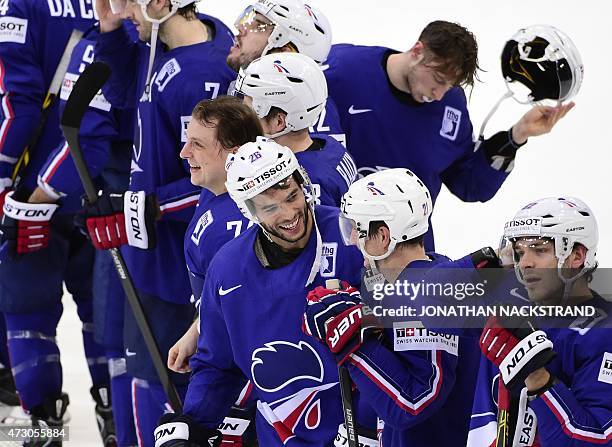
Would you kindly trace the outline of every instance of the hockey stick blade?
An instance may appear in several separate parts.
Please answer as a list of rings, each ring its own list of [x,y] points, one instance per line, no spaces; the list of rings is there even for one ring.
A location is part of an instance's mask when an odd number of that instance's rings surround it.
[[[67,101],[61,120],[61,125],[74,128],[80,127],[81,121],[90,103],[110,76],[111,71],[108,65],[102,62],[92,62],[79,77]]]
[[[89,202],[94,203],[97,198],[97,192],[84,159],[79,140],[79,130],[82,119],[90,103],[110,75],[110,69],[106,64],[99,62],[94,62],[81,74],[68,99],[61,121],[61,126],[77,171],[81,180]],[[121,253],[117,247],[109,250],[128,302],[145,343],[159,380],[173,409],[177,413],[182,413],[182,405],[180,397],[172,382],[164,361],[145,314],[138,294]]]

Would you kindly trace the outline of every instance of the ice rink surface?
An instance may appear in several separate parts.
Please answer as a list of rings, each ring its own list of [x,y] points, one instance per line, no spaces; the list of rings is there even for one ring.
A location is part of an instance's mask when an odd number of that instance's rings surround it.
[[[440,19],[458,22],[474,32],[478,40],[480,65],[484,70],[469,99],[469,110],[476,131],[493,104],[506,91],[499,66],[499,55],[504,44],[519,28],[535,24],[552,24],[569,35],[581,52],[585,74],[582,88],[575,101],[577,105],[558,125],[551,134],[534,139],[518,152],[515,169],[496,196],[490,202],[470,204],[461,202],[444,189],[439,196],[433,216],[437,250],[450,256],[461,256],[485,245],[497,246],[505,222],[523,205],[534,199],[550,196],[577,196],[590,205],[599,222],[600,236],[598,258],[602,267],[612,267],[612,109],[612,92],[611,88],[612,60],[609,55],[609,19],[612,15],[612,2],[553,0],[503,2],[478,0],[421,2],[402,0],[310,0],[310,4],[319,8],[326,14],[332,24],[334,43],[349,43],[386,46],[399,50],[406,50],[417,40],[420,30],[430,21]],[[74,305],[68,297],[58,336],[64,368],[65,390],[71,395],[70,445],[85,447],[101,445],[95,425],[92,402],[88,390],[91,385],[84,358],[80,335],[80,326]],[[218,17],[231,26],[236,17],[249,2],[232,0],[203,0],[199,7],[207,13]],[[506,100],[488,126],[487,136],[499,130],[509,128],[529,108]]]

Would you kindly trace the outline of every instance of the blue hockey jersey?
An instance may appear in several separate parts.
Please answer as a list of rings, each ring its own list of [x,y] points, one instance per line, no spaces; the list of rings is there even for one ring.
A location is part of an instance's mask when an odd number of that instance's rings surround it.
[[[206,189],[202,189],[196,210],[185,234],[184,244],[186,261],[194,299],[199,301],[204,282],[205,274],[212,259],[222,246],[254,224],[245,218],[227,192],[216,196]]]
[[[91,176],[95,179],[101,176],[104,180],[98,183],[105,188],[117,192],[125,190],[128,176],[134,126],[134,109],[126,109],[120,110],[113,108],[102,94],[98,93],[91,103],[82,121],[79,134],[81,148]],[[81,208],[81,200],[84,191],[67,144],[64,140],[50,155],[39,172],[38,183],[50,197],[59,198],[62,205],[59,211],[64,213],[73,212]],[[75,47],[60,91],[60,113],[61,113],[76,81],[85,68],[94,60],[94,44],[98,35],[96,29],[91,29]]]
[[[48,1],[12,0],[8,2],[0,2],[0,179],[11,177],[13,169],[39,125],[42,114],[43,102],[73,29],[84,31],[93,25],[96,18],[93,3],[68,0],[62,2]],[[21,186],[33,190],[36,186],[38,172],[51,151],[55,149],[63,139],[59,126],[58,104],[56,100],[49,110],[45,124],[37,143],[30,151],[30,163],[22,173]]]
[[[314,231],[305,248],[291,264],[277,269],[265,269],[256,256],[253,248],[260,227],[253,227],[221,248],[210,264],[205,280],[200,311],[201,331],[197,352],[192,358],[190,364],[193,371],[185,401],[184,412],[206,427],[216,427],[235,400],[246,377],[252,381],[257,399],[257,433],[260,446],[330,446],[343,419],[336,361],[327,348],[302,332],[301,325],[307,292],[315,286],[323,285],[326,278],[343,278],[357,285],[363,260],[359,252],[354,246],[344,246],[338,226],[338,209],[321,206],[316,208],[316,217],[323,244],[322,253],[316,254],[317,238]],[[321,267],[312,284],[307,287],[306,281],[317,256],[321,256]]]
[[[342,196],[348,189],[355,179],[357,174],[355,163],[343,145],[334,138],[329,136],[320,135],[312,137],[316,143],[307,150],[296,153],[297,160],[306,170],[311,180],[316,197],[315,203],[338,207]],[[319,142],[322,146],[317,148]]]
[[[557,355],[546,368],[559,381],[548,390],[527,404],[537,418],[535,441],[531,444],[526,443],[530,433],[524,431],[520,445],[532,445],[546,447],[565,447],[612,446],[612,356],[612,345],[610,341],[612,304],[597,295],[585,304],[596,306],[597,314],[593,318],[577,320],[564,329],[543,329],[553,343],[553,348]],[[468,447],[495,445],[497,430],[497,384],[500,370],[483,356],[480,367],[470,426]]]
[[[493,169],[481,151],[474,151],[473,129],[466,105],[466,99],[462,88],[452,88],[442,100],[430,103],[418,104],[409,98],[405,98],[392,87],[383,66],[386,56],[395,51],[386,48],[340,44],[333,46],[327,62],[329,66],[324,73],[327,79],[330,97],[336,102],[342,127],[347,136],[347,147],[354,158],[361,176],[381,169],[403,167],[411,169],[429,188],[434,204],[443,183],[455,195],[465,201],[486,201],[493,197],[508,174]],[[433,250],[433,235],[431,228],[426,237],[426,249]]]
[[[191,184],[187,161],[180,159],[179,152],[185,140],[185,128],[190,119],[193,108],[200,100],[225,94],[236,75],[226,66],[225,59],[233,40],[230,30],[218,20],[201,14],[200,19],[206,23],[212,35],[210,41],[163,51],[162,44],[156,53],[150,94],[145,92],[145,87],[149,48],[142,42],[132,43],[124,27],[99,36],[95,49],[97,58],[109,63],[113,71],[111,77],[103,89],[104,95],[112,105],[121,108],[137,106],[137,118],[131,172],[130,189],[155,193],[163,216],[156,224],[157,248],[146,251],[127,246],[122,249],[137,289],[171,302],[187,303],[191,294],[184,263],[183,239],[201,190]]]
[[[392,327],[384,329],[383,340],[369,338],[350,358],[349,372],[360,393],[361,399],[369,403],[383,422],[382,445],[395,447],[442,446],[465,446],[480,353],[477,339],[469,336],[448,334],[425,328],[413,321],[397,321]],[[428,253],[430,260],[417,260],[410,263],[398,277],[398,281],[420,282],[424,272],[441,264],[448,266],[452,261],[445,257],[434,253]],[[462,260],[458,268],[465,267]]]

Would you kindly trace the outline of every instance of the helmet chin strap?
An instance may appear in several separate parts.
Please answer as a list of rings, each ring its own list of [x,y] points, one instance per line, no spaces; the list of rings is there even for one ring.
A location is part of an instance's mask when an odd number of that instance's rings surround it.
[[[151,76],[156,52],[157,42],[159,31],[159,26],[178,12],[178,8],[172,8],[172,5],[169,13],[160,19],[154,19],[149,16],[147,10],[147,4],[140,3],[140,7],[144,17],[148,22],[152,23],[152,29],[150,41],[150,51],[145,87],[145,92],[148,96],[150,92],[150,88]]]
[[[284,129],[280,131],[273,134],[270,134],[264,133],[264,136],[267,138],[273,139],[287,134],[291,132],[292,130],[286,125]]]
[[[478,142],[482,141],[484,138],[484,134],[486,126],[491,118],[495,113],[503,101],[515,95],[509,88],[497,101],[493,106],[485,118],[480,128]],[[476,144],[474,151],[478,151],[479,144]]]

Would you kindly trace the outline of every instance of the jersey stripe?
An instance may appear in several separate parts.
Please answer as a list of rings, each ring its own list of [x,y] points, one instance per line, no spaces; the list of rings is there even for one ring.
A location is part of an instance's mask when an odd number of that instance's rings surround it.
[[[440,391],[443,377],[441,365],[441,351],[431,350],[432,368],[432,376],[429,381],[430,385],[430,389],[419,395],[419,399],[414,401],[401,390],[388,380],[384,376],[367,357],[354,353],[350,355],[350,361],[375,384],[382,390],[402,409],[413,415],[418,414],[434,401]]]
[[[50,162],[47,168],[41,177],[42,181],[48,184],[61,164],[65,161],[68,156],[70,152],[67,142],[65,142],[62,148],[53,158]]]
[[[580,439],[580,440],[597,444],[604,444],[612,440],[612,424],[605,430],[592,427],[586,427],[578,428],[576,423],[569,416],[563,404],[562,400],[557,398],[553,392],[554,388],[543,393],[541,397],[560,423],[561,427],[566,435],[573,439]]]
[[[168,202],[160,206],[160,208],[162,215],[170,212],[174,212],[193,206],[197,204],[199,198],[199,194],[186,197],[176,200]]]
[[[3,119],[0,125],[0,152],[2,152],[8,131],[11,125],[14,118],[14,114],[9,99],[9,94],[6,90],[4,83],[5,74],[6,72],[2,60],[0,60],[0,94],[1,98],[0,102],[0,106],[2,110]]]

